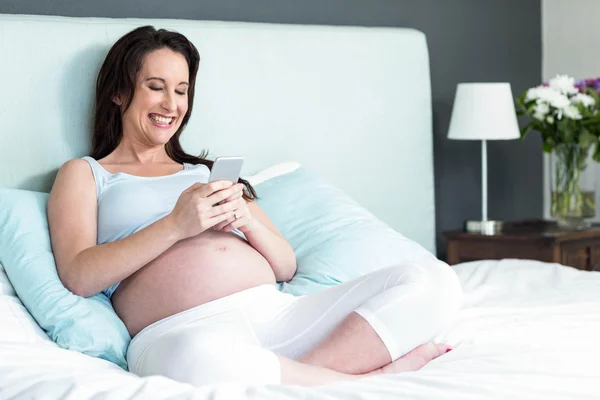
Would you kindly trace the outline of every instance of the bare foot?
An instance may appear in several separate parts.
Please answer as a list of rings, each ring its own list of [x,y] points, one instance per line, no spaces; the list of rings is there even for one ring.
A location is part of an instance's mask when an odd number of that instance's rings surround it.
[[[443,344],[432,344],[428,343],[419,346],[403,356],[389,364],[371,373],[380,374],[396,373],[419,370],[421,368],[432,360],[446,353],[451,350],[450,346]]]

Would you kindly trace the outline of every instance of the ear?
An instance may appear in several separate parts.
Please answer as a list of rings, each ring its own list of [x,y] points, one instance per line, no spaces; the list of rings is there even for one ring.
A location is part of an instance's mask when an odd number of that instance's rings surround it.
[[[115,95],[112,99],[112,101],[116,104],[120,106],[122,105],[122,102],[121,95]]]

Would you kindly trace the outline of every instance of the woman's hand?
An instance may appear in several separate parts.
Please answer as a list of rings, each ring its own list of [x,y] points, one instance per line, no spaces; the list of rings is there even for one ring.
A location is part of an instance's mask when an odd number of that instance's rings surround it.
[[[242,189],[243,185],[232,185],[232,183],[227,181],[219,181],[206,184],[202,183],[196,183],[181,193],[173,210],[168,216],[174,228],[178,233],[178,240],[183,239],[197,235],[229,219],[235,219],[234,212],[239,205],[234,201],[224,201],[228,199],[241,198]]]
[[[228,232],[236,228],[243,232],[249,244],[265,258],[271,267],[277,280],[286,282],[292,279],[296,271],[296,260],[293,248],[272,222],[264,211],[260,208],[256,202],[246,202],[239,193],[222,201],[222,205],[232,205],[234,215],[215,225],[212,229]]]
[[[244,233],[250,232],[252,228],[253,218],[252,214],[249,209],[246,201],[242,196],[242,192],[239,193],[241,194],[232,196],[224,200],[221,204],[230,204],[233,208],[233,215],[227,219],[215,225],[213,229],[228,232],[237,229]],[[238,185],[243,189],[243,185],[239,184]]]

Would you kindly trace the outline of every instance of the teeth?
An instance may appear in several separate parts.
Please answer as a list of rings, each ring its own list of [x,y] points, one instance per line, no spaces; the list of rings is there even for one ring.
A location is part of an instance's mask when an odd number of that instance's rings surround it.
[[[156,122],[160,123],[169,124],[172,120],[174,118],[166,118],[159,116],[154,115],[149,118]]]

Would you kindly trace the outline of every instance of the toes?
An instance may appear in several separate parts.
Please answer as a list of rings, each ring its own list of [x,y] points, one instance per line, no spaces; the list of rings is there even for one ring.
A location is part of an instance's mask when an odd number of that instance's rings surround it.
[[[452,347],[446,344],[435,344],[435,347],[438,353],[438,355],[442,355],[452,350]]]
[[[448,347],[447,345],[439,344],[428,343],[421,345],[414,349],[412,353],[418,356],[423,358],[427,362],[428,362],[446,353]]]

